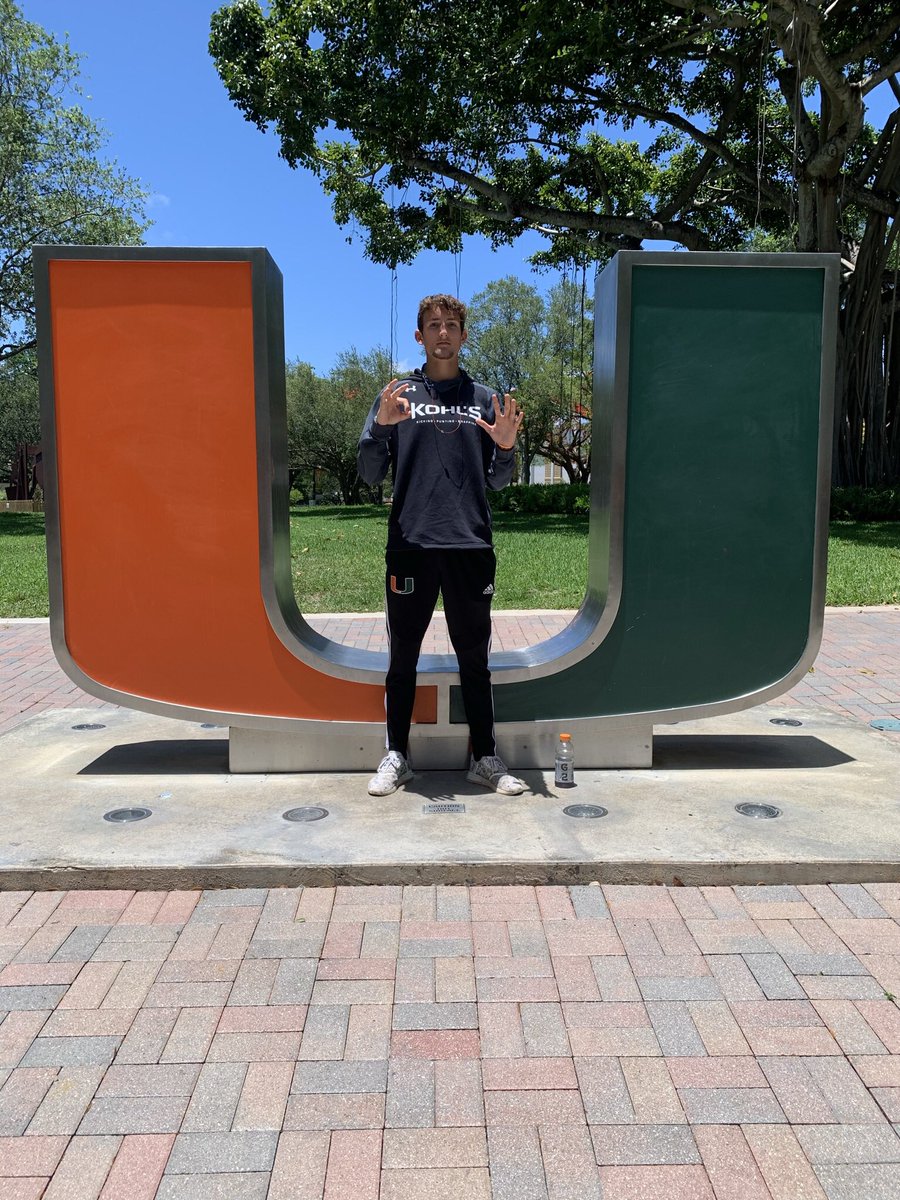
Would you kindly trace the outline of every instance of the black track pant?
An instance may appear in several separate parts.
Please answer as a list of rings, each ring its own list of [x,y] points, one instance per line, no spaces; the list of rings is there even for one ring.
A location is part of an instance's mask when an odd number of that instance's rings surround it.
[[[450,640],[458,660],[461,688],[475,759],[495,754],[493,707],[488,657],[491,635],[491,610],[496,564],[494,550],[488,549],[441,549],[386,551],[386,612],[390,659],[386,682],[387,747],[406,755],[415,694],[417,665],[421,644],[433,614],[439,593],[443,595],[444,608]]]

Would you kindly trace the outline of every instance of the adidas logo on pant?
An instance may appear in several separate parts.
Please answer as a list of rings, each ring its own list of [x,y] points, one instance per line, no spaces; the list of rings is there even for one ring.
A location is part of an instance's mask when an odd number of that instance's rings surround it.
[[[484,590],[482,594],[487,595],[494,595],[494,584],[489,584]]]

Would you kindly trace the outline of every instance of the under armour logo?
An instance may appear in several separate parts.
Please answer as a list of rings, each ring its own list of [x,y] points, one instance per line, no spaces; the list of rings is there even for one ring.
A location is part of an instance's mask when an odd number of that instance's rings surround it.
[[[484,590],[482,594],[487,595],[494,595],[494,584],[489,584]]]

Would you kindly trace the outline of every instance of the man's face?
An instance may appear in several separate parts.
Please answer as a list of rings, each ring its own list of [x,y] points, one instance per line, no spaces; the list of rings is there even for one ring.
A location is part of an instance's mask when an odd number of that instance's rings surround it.
[[[422,330],[416,330],[416,341],[424,347],[427,360],[452,361],[458,357],[461,347],[465,343],[467,334],[462,328],[460,318],[443,308],[431,308],[424,313]]]

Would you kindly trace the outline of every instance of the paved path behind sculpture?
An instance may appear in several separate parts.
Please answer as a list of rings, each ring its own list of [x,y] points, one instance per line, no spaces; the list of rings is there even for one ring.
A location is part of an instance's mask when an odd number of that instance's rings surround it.
[[[826,610],[822,646],[814,668],[791,692],[774,702],[779,705],[807,706],[815,704],[867,723],[875,718],[900,717],[900,606],[882,608]],[[62,673],[51,651],[48,621],[0,621],[0,734],[27,718],[47,709],[66,707],[105,707],[104,703],[85,694]],[[497,609],[494,614],[493,650],[511,650],[538,643],[560,631],[571,619],[572,613],[557,611],[511,612]],[[308,622],[330,639],[369,650],[386,650],[385,622],[381,614],[309,615]],[[450,653],[443,614],[436,614],[422,647],[425,653]]]

